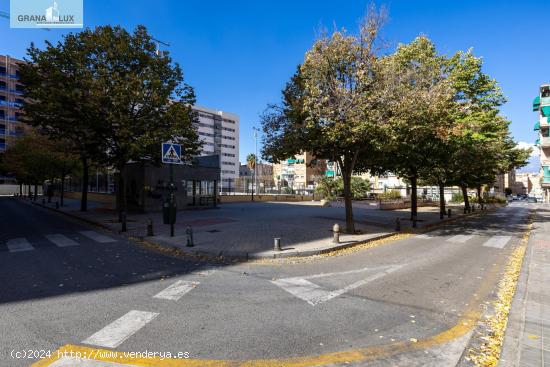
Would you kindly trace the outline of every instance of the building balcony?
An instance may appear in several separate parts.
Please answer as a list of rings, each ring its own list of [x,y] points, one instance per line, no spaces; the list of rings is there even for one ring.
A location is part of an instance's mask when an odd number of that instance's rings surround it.
[[[18,80],[19,78],[19,76],[15,74],[10,74],[2,72],[0,72],[0,77],[5,77]]]
[[[540,107],[546,106],[550,106],[550,97],[541,97],[540,100]]]
[[[8,101],[0,100],[0,106],[12,107],[17,108],[21,108],[22,106],[22,104],[20,103]]]

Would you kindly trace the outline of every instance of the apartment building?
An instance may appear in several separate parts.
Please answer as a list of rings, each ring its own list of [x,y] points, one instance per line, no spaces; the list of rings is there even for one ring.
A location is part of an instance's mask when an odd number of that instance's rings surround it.
[[[276,187],[280,189],[287,187],[297,192],[313,192],[315,185],[315,180],[316,176],[323,176],[327,174],[327,164],[325,160],[317,160],[311,153],[305,152],[273,165],[273,176]]]
[[[0,153],[6,150],[9,145],[18,137],[24,134],[25,126],[19,121],[21,114],[21,109],[23,102],[23,86],[19,81],[19,64],[23,63],[24,61],[13,58],[7,55],[0,55]],[[11,178],[5,177],[0,177],[0,183],[9,182]]]
[[[197,112],[199,120],[197,125],[199,136],[203,143],[202,156],[211,155],[219,155],[221,168],[220,191],[230,191],[234,188],[234,184],[239,175],[239,170],[240,166],[239,159],[239,117],[235,114],[215,110],[194,105],[193,109]]]
[[[541,188],[543,192],[543,198],[545,202],[550,202],[550,120],[550,84],[542,84],[539,89],[539,94],[533,102],[533,111],[538,112],[538,118],[536,124],[535,122],[534,130],[538,132],[538,138],[535,143],[540,149],[540,157],[541,167],[540,171],[541,175]]]

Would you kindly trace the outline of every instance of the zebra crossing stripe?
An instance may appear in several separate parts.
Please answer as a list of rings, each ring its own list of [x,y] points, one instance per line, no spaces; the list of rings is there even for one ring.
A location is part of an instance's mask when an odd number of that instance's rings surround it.
[[[511,238],[511,236],[493,236],[493,237],[486,241],[483,245],[485,247],[500,248],[500,249],[504,248]]]
[[[456,235],[447,239],[448,242],[457,243],[464,243],[473,238],[473,235]]]
[[[201,283],[197,282],[185,281],[181,280],[176,282],[154,296],[152,298],[171,300],[176,301],[180,299],[184,295],[189,292],[196,287],[196,286]]]
[[[60,247],[64,247],[77,246],[80,244],[79,243],[73,240],[62,234],[48,234],[50,235],[45,235],[46,238],[57,246]]]
[[[97,242],[101,243],[105,243],[116,242],[116,240],[109,237],[98,232],[89,230],[90,231],[80,231],[79,233]]]
[[[14,238],[16,239],[11,239],[6,242],[7,249],[11,252],[18,252],[29,251],[34,250],[34,248],[29,242],[26,238]]]
[[[83,341],[81,343],[105,347],[114,348],[118,346],[159,315],[158,313],[132,310]]]

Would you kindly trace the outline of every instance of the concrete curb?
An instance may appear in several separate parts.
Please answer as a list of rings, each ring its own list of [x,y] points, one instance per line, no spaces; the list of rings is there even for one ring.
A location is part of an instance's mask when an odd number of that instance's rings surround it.
[[[526,311],[527,285],[529,280],[530,266],[534,242],[533,236],[531,236],[528,242],[519,278],[517,283],[516,290],[511,306],[506,329],[502,345],[500,360],[498,365],[504,367],[511,367],[519,365],[520,349],[520,343],[524,331]],[[536,220],[537,214],[535,210],[533,223],[532,234],[536,229]]]
[[[150,237],[142,238],[141,240],[161,245],[190,255],[199,256],[220,257],[247,260],[274,259],[315,256],[329,253],[344,249],[361,245],[392,236],[400,232],[389,232],[367,239],[355,242],[344,243],[327,248],[298,251],[285,251],[284,249],[280,252],[273,252],[264,254],[238,251],[220,251],[196,249],[196,247],[176,246],[174,244],[159,238]]]
[[[421,234],[457,221],[493,212],[506,205],[497,205],[488,209],[464,214],[460,214],[450,218],[444,219],[436,223],[430,224],[418,229],[414,229],[404,230],[400,232],[392,231],[364,240],[339,244],[331,247],[301,251],[276,252],[263,254],[237,251],[217,251],[196,249],[196,247],[176,246],[155,236],[151,237],[145,237],[137,236],[115,230],[101,223],[85,218],[73,213],[56,209],[37,202],[30,202],[30,204],[55,212],[100,228],[111,233],[121,236],[128,239],[136,239],[143,242],[182,252],[183,254],[200,257],[220,258],[244,260],[279,259],[286,258],[315,256],[329,253],[361,245],[390,237],[394,235],[402,233],[407,234]]]

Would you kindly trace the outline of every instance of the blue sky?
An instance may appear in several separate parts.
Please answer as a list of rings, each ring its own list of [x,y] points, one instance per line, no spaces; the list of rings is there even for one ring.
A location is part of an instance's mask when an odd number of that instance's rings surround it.
[[[84,0],[84,24],[90,27],[107,24],[119,24],[131,30],[138,24],[144,24],[155,37],[171,44],[167,49],[184,70],[186,81],[195,88],[200,105],[239,114],[241,121],[241,134],[240,157],[242,162],[247,154],[254,151],[253,127],[259,124],[258,116],[269,102],[278,102],[281,89],[303,58],[304,53],[312,44],[321,25],[331,28],[333,24],[354,31],[369,2],[353,0],[327,1],[294,0],[244,1],[166,1],[120,0],[114,1]],[[394,0],[376,3],[389,7],[389,21],[382,33],[392,50],[397,43],[409,42],[419,34],[425,34],[433,40],[441,53],[449,54],[472,47],[476,55],[484,57],[486,72],[498,80],[509,101],[501,110],[512,122],[511,130],[517,141],[532,143],[537,138],[532,128],[537,116],[531,110],[531,104],[540,83],[550,82],[550,48],[546,44],[550,1],[422,0]],[[51,30],[10,29],[7,19],[0,18],[0,53],[18,57],[24,56],[26,47],[32,41],[41,46],[44,39],[58,40],[65,31]],[[0,10],[9,11],[9,0],[0,0]]]

